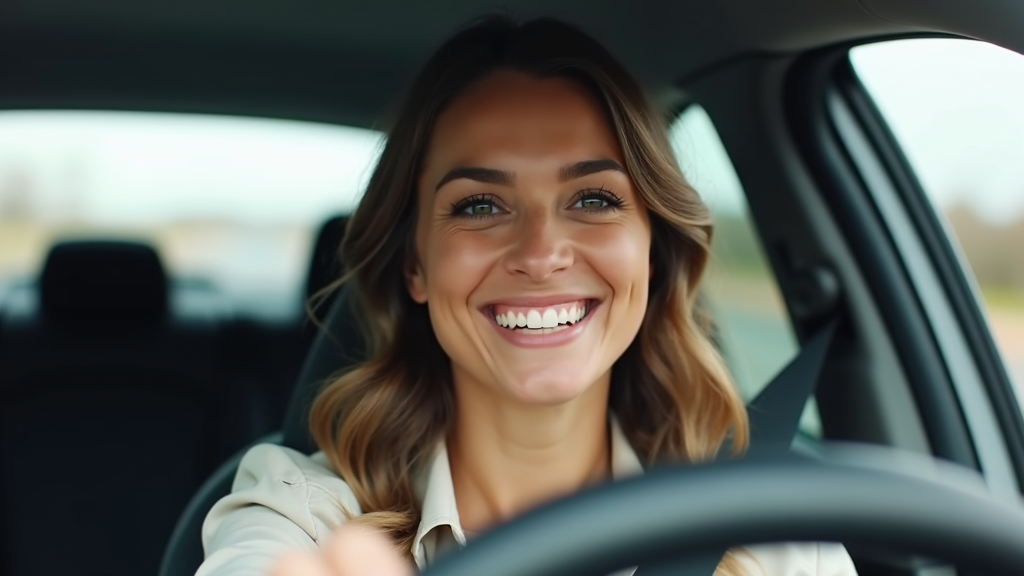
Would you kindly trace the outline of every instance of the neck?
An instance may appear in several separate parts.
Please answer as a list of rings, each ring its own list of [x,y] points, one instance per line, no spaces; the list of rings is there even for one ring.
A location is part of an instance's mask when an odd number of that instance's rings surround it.
[[[573,401],[554,406],[525,405],[494,397],[481,386],[460,386],[459,378],[455,379],[456,421],[448,442],[449,458],[459,514],[463,527],[470,532],[481,531],[553,499],[570,494],[610,476],[610,451],[607,420],[609,379],[607,376]]]

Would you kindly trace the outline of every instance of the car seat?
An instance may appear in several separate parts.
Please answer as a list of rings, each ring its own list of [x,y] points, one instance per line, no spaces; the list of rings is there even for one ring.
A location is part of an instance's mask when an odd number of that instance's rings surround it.
[[[312,401],[324,383],[334,374],[360,361],[365,355],[364,338],[357,325],[347,288],[342,288],[325,315],[323,328],[316,336],[299,376],[280,431],[261,438],[256,443],[277,443],[309,454],[318,450],[309,432],[308,413]],[[219,499],[229,494],[239,462],[251,445],[239,451],[221,465],[206,481],[195,494],[180,517],[165,551],[158,576],[193,576],[204,558],[201,540],[201,529],[207,513]]]
[[[172,289],[156,251],[145,243],[91,240],[60,242],[51,248],[38,283],[26,285],[3,304],[0,334],[0,514],[4,547],[0,571],[11,576],[50,574],[126,576],[156,572],[165,545],[182,507],[212,469],[246,440],[242,434],[247,428],[245,404],[227,405],[227,400],[236,396],[231,379],[222,371],[218,318],[199,312],[180,313],[171,296]],[[55,554],[52,538],[44,537],[56,528],[65,536]]]
[[[306,281],[305,291],[307,301],[314,299],[321,291],[329,286],[341,276],[342,270],[342,260],[339,251],[348,224],[348,216],[338,215],[327,219],[321,226],[315,240],[311,259]],[[332,298],[329,294],[317,309],[317,319],[322,321]],[[315,330],[309,338],[310,344],[316,334]]]

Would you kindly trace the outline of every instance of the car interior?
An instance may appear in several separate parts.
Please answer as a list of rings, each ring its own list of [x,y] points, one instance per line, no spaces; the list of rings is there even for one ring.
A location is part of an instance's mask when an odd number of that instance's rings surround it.
[[[1021,506],[1024,487],[1024,423],[1015,388],[957,248],[848,58],[851,47],[906,38],[969,38],[1024,52],[1024,4],[1010,0],[871,0],[659,1],[516,0],[497,5],[459,0],[350,2],[233,1],[217,3],[103,0],[93,2],[8,0],[0,4],[0,116],[7,111],[88,110],[263,118],[384,130],[399,97],[434,46],[476,16],[502,9],[522,18],[553,16],[575,22],[596,36],[632,69],[672,122],[698,107],[712,122],[742,187],[753,242],[764,263],[795,350],[771,357],[767,371],[750,377],[749,399],[827,324],[839,324],[810,402],[796,443],[809,454],[850,442],[935,458],[967,471],[1008,507]],[[346,214],[324,214],[305,261],[308,315],[283,321],[236,313],[228,296],[210,285],[175,277],[154,244],[115,238],[67,239],[49,245],[36,276],[0,290],[0,573],[12,576],[193,575],[202,558],[200,524],[213,502],[228,492],[239,458],[252,443],[273,442],[314,453],[305,416],[319,385],[364,356],[361,334],[342,288],[335,290]],[[941,559],[847,544],[861,575],[923,575],[959,573]],[[724,295],[707,290],[729,365],[774,349],[751,324],[732,326]]]

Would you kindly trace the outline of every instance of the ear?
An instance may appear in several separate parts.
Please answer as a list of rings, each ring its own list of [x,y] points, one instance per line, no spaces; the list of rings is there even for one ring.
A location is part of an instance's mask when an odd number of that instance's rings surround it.
[[[417,257],[409,257],[406,262],[405,271],[405,276],[407,288],[412,299],[419,304],[423,304],[427,302],[427,295],[425,275]]]

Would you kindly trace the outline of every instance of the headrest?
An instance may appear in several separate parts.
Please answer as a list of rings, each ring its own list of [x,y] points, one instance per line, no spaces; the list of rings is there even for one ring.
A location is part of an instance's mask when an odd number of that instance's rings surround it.
[[[339,251],[341,243],[344,237],[348,220],[348,216],[335,216],[323,223],[321,227],[315,242],[307,278],[306,293],[307,299],[311,297],[337,279],[341,273],[341,260]]]
[[[168,291],[166,275],[156,251],[146,244],[124,241],[69,241],[55,244],[49,252],[40,280],[40,295],[42,311],[47,320],[66,327],[85,328],[100,330],[112,328],[140,327],[150,325],[164,317],[167,311]]]
[[[326,312],[323,322],[323,329],[318,331],[307,355],[288,406],[282,427],[283,437],[282,444],[307,453],[314,453],[317,449],[310,433],[309,413],[314,399],[331,377],[365,359],[366,353],[365,338],[358,324],[350,294],[352,287],[344,285],[337,293]]]

